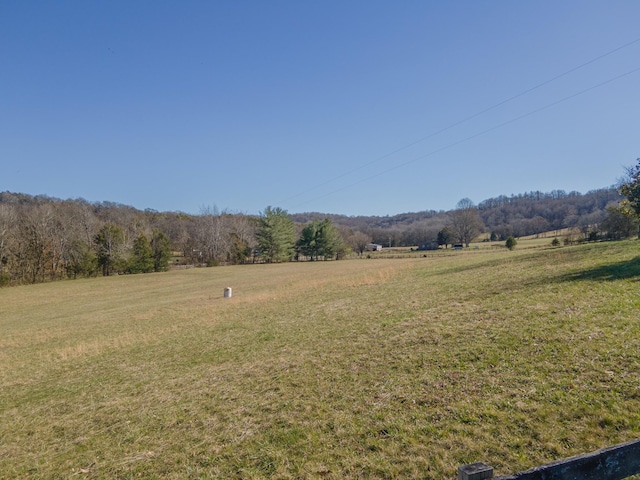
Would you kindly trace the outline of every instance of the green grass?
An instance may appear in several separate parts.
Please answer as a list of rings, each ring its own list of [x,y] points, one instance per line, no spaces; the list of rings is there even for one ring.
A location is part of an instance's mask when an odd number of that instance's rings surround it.
[[[458,465],[482,460],[504,474],[640,437],[640,264],[637,241],[552,248],[484,249],[443,256],[190,269],[166,273],[70,281],[0,290],[0,478],[455,478]],[[222,298],[225,286],[233,286],[233,299]]]

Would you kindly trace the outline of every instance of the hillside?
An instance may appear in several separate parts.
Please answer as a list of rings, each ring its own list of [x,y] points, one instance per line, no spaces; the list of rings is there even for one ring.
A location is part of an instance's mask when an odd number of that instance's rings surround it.
[[[477,206],[487,234],[494,232],[503,239],[512,234],[517,237],[566,228],[594,225],[601,223],[606,216],[606,207],[610,204],[617,204],[622,198],[615,187],[609,187],[588,192],[584,194],[559,190],[547,193],[535,192],[507,196],[503,195],[481,201]],[[450,222],[449,216],[450,212],[423,211],[382,217],[370,216],[355,217],[317,213],[290,214],[295,222],[304,223],[314,219],[329,218],[336,224],[349,228],[366,232],[372,236],[374,242],[389,246],[411,246],[435,241],[438,232]]]

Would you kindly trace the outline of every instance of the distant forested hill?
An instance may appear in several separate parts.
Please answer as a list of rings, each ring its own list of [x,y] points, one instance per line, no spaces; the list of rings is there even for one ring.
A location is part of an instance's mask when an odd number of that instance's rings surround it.
[[[20,193],[0,192],[0,285],[41,282],[71,277],[118,273],[136,273],[169,268],[168,259],[173,251],[172,265],[214,265],[265,261],[260,248],[261,217],[220,211],[214,207],[205,209],[198,215],[175,212],[142,211],[129,206],[111,202],[91,202],[81,199],[62,200],[42,195],[34,196]],[[619,204],[621,197],[614,187],[584,193],[557,191],[547,193],[534,192],[488,199],[473,207],[474,229],[486,238],[504,240],[508,235],[521,236],[570,227],[579,227],[586,238],[621,238],[637,232],[637,227],[630,219],[606,207]],[[447,212],[430,210],[387,216],[350,216],[320,213],[289,214],[299,236],[310,221],[328,219],[337,229],[344,245],[361,254],[368,241],[388,246],[428,246],[433,248],[440,244],[453,243],[438,241],[454,224],[460,210]]]
[[[584,194],[560,190],[544,193],[539,191],[507,196],[503,195],[480,202],[477,206],[486,234],[494,233],[497,238],[504,239],[510,235],[518,237],[554,230],[572,227],[584,228],[600,224],[606,216],[606,207],[610,204],[617,204],[622,198],[615,187],[609,187],[588,192]],[[450,212],[430,210],[412,213],[404,213],[392,216],[349,216],[314,213],[292,214],[293,221],[302,223],[321,218],[329,218],[337,225],[365,232],[371,235],[374,242],[387,246],[407,246],[418,245],[435,241],[438,232],[450,223]]]

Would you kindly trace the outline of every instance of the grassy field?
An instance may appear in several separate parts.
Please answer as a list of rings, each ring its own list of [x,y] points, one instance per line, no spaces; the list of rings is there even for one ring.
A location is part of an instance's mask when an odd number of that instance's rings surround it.
[[[434,478],[455,478],[458,465],[484,460],[503,474],[640,437],[640,245],[635,241],[554,248],[526,248],[523,241],[514,252],[489,248],[439,256],[226,267],[61,282],[0,290],[0,478]],[[233,286],[233,298],[223,299],[225,286]]]

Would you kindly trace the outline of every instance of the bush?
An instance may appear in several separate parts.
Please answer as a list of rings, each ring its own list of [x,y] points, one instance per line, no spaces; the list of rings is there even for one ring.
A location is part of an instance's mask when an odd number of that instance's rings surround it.
[[[512,236],[509,236],[506,241],[505,244],[505,245],[509,250],[513,250],[517,244],[517,243],[516,239]]]

